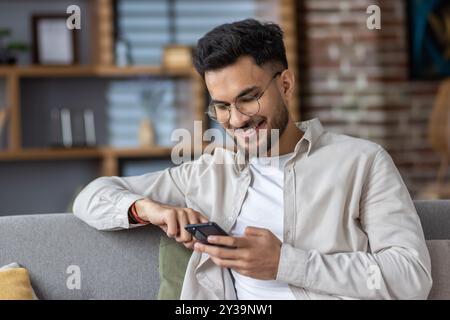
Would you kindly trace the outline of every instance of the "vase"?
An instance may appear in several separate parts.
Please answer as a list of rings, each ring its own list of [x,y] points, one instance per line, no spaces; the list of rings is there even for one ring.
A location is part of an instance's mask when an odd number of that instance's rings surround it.
[[[155,143],[155,135],[153,125],[151,120],[147,118],[142,120],[141,120],[139,128],[139,143],[141,147],[146,147],[153,146]]]

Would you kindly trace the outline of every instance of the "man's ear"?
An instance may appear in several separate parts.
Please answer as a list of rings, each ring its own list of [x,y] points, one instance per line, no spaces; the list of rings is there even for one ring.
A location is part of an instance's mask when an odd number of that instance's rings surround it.
[[[287,101],[291,99],[292,97],[295,85],[295,77],[292,71],[288,69],[287,69],[280,74],[281,86],[281,91],[285,100]]]

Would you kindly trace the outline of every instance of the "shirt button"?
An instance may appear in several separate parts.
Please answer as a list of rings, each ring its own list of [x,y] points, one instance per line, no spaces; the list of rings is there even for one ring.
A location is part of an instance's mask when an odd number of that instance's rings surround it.
[[[290,237],[290,233],[291,235],[290,231],[287,231],[286,234],[287,237]]]

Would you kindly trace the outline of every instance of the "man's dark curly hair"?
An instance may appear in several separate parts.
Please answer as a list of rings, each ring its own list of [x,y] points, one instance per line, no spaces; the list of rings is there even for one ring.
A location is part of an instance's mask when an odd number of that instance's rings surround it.
[[[198,41],[193,57],[194,65],[199,74],[204,78],[205,72],[212,70],[217,70],[232,64],[242,56],[251,56],[259,67],[269,63],[279,64],[287,70],[288,66],[283,38],[283,32],[277,24],[273,23],[262,23],[254,19],[246,19],[244,20],[220,25],[211,30]]]

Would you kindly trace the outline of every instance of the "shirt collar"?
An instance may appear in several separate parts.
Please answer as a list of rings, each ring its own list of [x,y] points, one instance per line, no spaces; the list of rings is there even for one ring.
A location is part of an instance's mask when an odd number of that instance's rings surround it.
[[[298,153],[301,144],[303,140],[307,141],[308,143],[307,156],[309,156],[312,150],[319,138],[324,132],[323,126],[318,118],[315,118],[310,120],[296,123],[297,127],[305,133],[302,138],[298,143],[295,148],[295,153]]]

